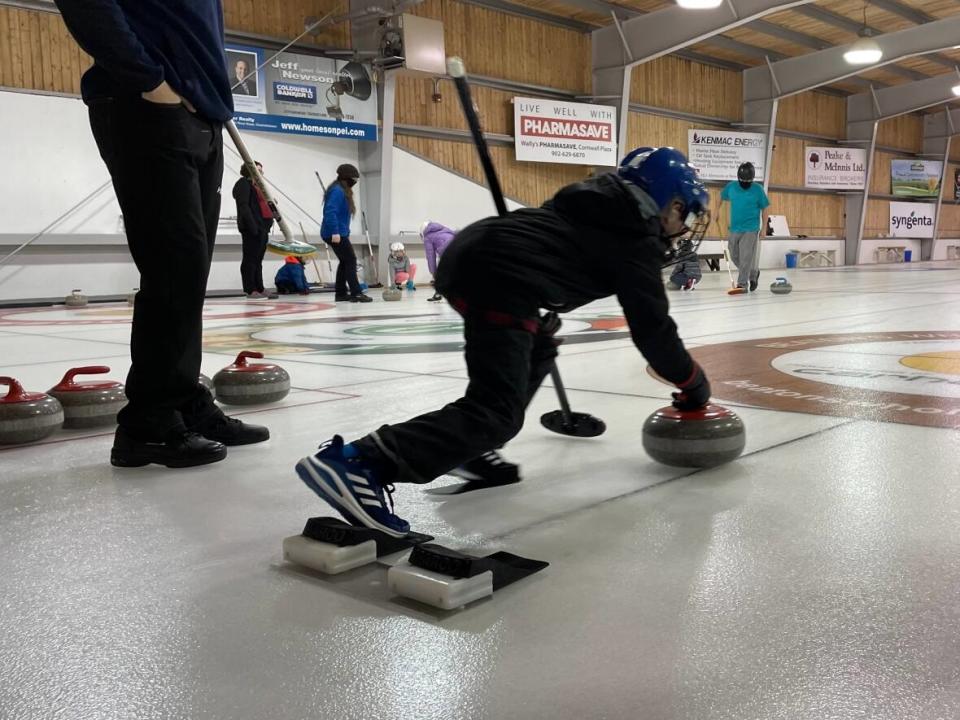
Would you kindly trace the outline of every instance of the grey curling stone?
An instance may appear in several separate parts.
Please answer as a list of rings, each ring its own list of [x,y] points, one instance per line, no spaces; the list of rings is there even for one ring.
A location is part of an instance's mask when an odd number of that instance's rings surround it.
[[[207,376],[202,373],[199,376],[199,384],[204,387],[213,394],[215,390],[213,381]]]
[[[0,377],[0,385],[5,385],[10,388],[6,396],[0,398],[0,444],[8,445],[34,442],[50,435],[63,425],[64,417],[63,409],[58,400],[46,394],[26,392],[18,381],[10,377]]]
[[[247,363],[248,358],[263,359],[263,353],[252,351],[241,351],[237,357],[235,363],[220,370],[214,377],[215,394],[218,401],[228,405],[251,405],[275,402],[285,397],[290,391],[290,379],[288,373],[282,368],[276,365],[267,363]]]
[[[68,307],[85,307],[88,302],[88,298],[84,295],[80,289],[73,289],[70,295],[66,296],[64,303]]]
[[[88,366],[68,370],[59,384],[49,391],[49,395],[57,399],[63,407],[64,417],[63,427],[67,429],[83,429],[116,425],[118,412],[126,405],[127,400],[122,383],[110,380],[90,381],[75,381],[76,375],[101,374],[111,372],[108,366]]]
[[[721,465],[740,457],[745,445],[745,428],[741,419],[733,412],[717,405],[709,405],[698,411],[681,411],[669,406],[656,411],[644,423],[642,435],[643,447],[651,458],[662,464],[679,467],[707,468]]]
[[[386,287],[382,293],[382,299],[385,301],[400,301],[403,295],[402,291],[394,287]]]
[[[775,282],[771,284],[770,289],[773,294],[784,295],[792,292],[793,287],[786,278],[777,278]]]

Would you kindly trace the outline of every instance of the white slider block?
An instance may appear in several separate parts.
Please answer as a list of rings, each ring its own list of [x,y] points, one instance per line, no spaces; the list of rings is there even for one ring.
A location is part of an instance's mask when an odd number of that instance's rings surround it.
[[[283,539],[283,556],[285,560],[330,575],[342,573],[377,561],[377,547],[375,541],[370,540],[354,545],[340,546],[311,539],[302,535],[296,535]]]
[[[452,610],[493,594],[493,572],[488,570],[472,577],[456,578],[412,565],[406,558],[389,569],[387,575],[388,587],[398,595],[444,610]]]

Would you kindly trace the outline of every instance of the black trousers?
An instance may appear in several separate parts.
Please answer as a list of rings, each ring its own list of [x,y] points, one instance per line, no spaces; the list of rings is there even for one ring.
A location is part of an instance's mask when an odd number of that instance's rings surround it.
[[[389,482],[426,483],[484,452],[501,447],[522,429],[526,409],[557,356],[556,328],[549,330],[538,318],[538,308],[524,301],[514,303],[498,301],[496,310],[486,308],[481,300],[450,298],[451,303],[464,317],[465,354],[470,381],[464,396],[440,409],[396,425],[386,425],[353,444],[380,467],[396,468],[396,474]]]
[[[129,249],[141,276],[135,302],[131,338],[131,368],[126,381],[127,404],[118,415],[119,426],[144,440],[160,439],[219,412],[208,392],[198,384],[201,355],[202,310],[219,217],[223,158],[221,125],[195,116],[181,106],[158,105],[139,100],[99,102],[90,107],[90,123],[101,155],[111,175],[124,220]]]
[[[361,290],[357,274],[357,261],[354,249],[348,237],[341,236],[340,242],[335,244],[328,238],[322,238],[332,249],[338,260],[338,266],[335,281],[335,291],[337,295],[355,295],[360,294]]]
[[[240,269],[243,291],[247,294],[264,291],[262,265],[266,250],[269,237],[269,227],[261,227],[259,231],[254,233],[242,233],[242,257]]]

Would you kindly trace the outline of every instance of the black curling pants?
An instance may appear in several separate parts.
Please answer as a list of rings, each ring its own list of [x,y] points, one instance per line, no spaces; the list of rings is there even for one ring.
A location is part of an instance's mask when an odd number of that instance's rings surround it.
[[[141,277],[134,307],[131,337],[131,366],[126,383],[127,404],[119,413],[118,424],[137,438],[155,441],[218,412],[208,392],[199,385],[202,331],[202,311],[220,211],[220,187],[223,171],[222,126],[189,113],[182,105],[160,105],[138,100],[102,101],[90,106],[90,122],[100,153],[110,173],[123,216],[129,249]]]
[[[386,425],[353,444],[380,467],[396,467],[396,476],[386,481],[426,483],[487,451],[501,447],[521,431],[526,409],[558,355],[556,338],[539,319],[536,304],[500,298],[494,310],[474,301],[453,297],[449,300],[464,318],[465,355],[470,380],[464,396],[440,409],[396,425]]]
[[[248,295],[253,292],[263,292],[264,288],[262,266],[269,238],[269,227],[262,226],[256,233],[242,233],[242,258],[240,268],[243,292]]]
[[[338,260],[335,282],[335,294],[340,295],[357,295],[361,293],[357,272],[357,261],[354,249],[348,237],[341,236],[340,242],[335,244],[328,238],[323,239],[333,250]]]

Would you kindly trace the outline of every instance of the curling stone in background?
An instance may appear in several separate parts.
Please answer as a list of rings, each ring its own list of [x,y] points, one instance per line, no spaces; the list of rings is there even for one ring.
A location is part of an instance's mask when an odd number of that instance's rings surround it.
[[[382,292],[382,297],[384,301],[400,301],[403,295],[402,291],[391,285],[387,285]]]
[[[57,399],[63,408],[64,418],[63,427],[67,429],[82,429],[116,425],[117,412],[127,403],[123,384],[110,380],[75,381],[77,375],[103,374],[111,371],[108,366],[87,366],[68,370],[61,381],[49,391],[49,395]]]
[[[681,411],[669,406],[656,410],[644,423],[642,435],[643,447],[651,458],[666,465],[681,467],[708,468],[724,464],[738,458],[745,447],[745,428],[741,419],[733,412],[720,406],[711,404],[702,409],[694,411]]]
[[[71,294],[65,297],[64,304],[68,307],[85,307],[88,303],[88,299],[86,295],[84,295],[80,289],[73,289]]]
[[[5,396],[0,397],[0,444],[16,444],[34,442],[50,435],[62,426],[64,419],[63,408],[57,399],[43,393],[25,392],[18,381],[10,377],[0,377],[0,386],[8,386],[9,390]]]
[[[136,296],[140,288],[134,288],[127,296],[126,301],[129,306],[133,306],[135,303]]]
[[[252,351],[241,351],[233,364],[222,369],[214,377],[215,394],[218,401],[228,405],[250,405],[274,402],[284,398],[290,391],[290,379],[288,373],[282,368],[274,364],[264,363],[247,363],[248,358],[263,359],[263,353]]]
[[[793,287],[787,278],[779,277],[771,284],[770,289],[773,294],[783,295],[788,294],[792,291]]]
[[[214,383],[209,377],[202,373],[199,376],[199,384],[204,387],[208,390],[213,394],[215,393]]]

